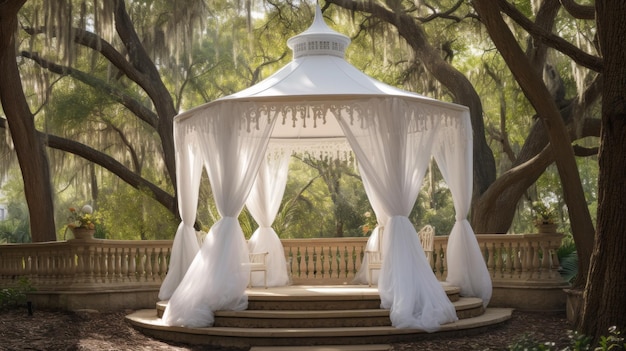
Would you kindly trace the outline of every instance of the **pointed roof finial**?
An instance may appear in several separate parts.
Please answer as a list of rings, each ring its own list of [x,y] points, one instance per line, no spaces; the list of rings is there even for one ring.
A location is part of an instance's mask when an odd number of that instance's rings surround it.
[[[294,59],[305,56],[316,55],[329,55],[336,56],[341,58],[345,58],[345,51],[350,42],[350,38],[329,28],[325,22],[319,4],[316,4],[316,8],[315,17],[311,26],[305,31],[300,34],[288,39],[287,43],[288,47],[292,49]]]

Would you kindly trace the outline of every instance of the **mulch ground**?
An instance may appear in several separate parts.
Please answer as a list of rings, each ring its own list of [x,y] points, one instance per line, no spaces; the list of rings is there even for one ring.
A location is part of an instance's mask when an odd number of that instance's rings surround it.
[[[25,308],[0,311],[0,350],[204,350],[229,351],[234,349],[220,349],[191,345],[177,344],[160,341],[146,336],[135,330],[123,318],[133,311],[107,312],[84,311],[80,312],[37,310],[30,316]],[[436,337],[429,340],[392,344],[392,350],[397,351],[420,350],[507,350],[508,346],[525,338],[543,342],[552,342],[556,344],[550,349],[559,350],[570,344],[567,334],[569,327],[564,314],[543,314],[515,311],[511,320],[498,326],[491,327],[485,332],[472,336]]]

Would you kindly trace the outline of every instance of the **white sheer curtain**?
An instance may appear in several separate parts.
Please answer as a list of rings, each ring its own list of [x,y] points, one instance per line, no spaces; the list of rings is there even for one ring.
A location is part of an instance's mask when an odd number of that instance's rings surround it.
[[[432,140],[441,118],[430,114],[427,106],[418,106],[401,98],[380,98],[342,105],[332,110],[337,117],[352,147],[375,201],[379,202],[381,208],[388,220],[385,224],[383,239],[383,264],[378,285],[383,308],[389,308],[392,325],[399,328],[419,328],[430,332],[438,330],[440,325],[457,320],[455,309],[427,261],[414,226],[410,223],[408,216],[415,202],[431,154]]]
[[[174,135],[176,145],[181,145],[176,150],[176,162],[178,201],[179,214],[182,220],[175,235],[167,274],[161,286],[158,297],[162,300],[169,299],[181,281],[199,249],[198,240],[193,226],[196,216],[200,181],[203,168],[203,162],[196,134],[192,132],[186,133],[185,128],[179,128]]]
[[[456,215],[456,221],[449,236],[446,256],[448,269],[446,281],[461,289],[461,295],[478,297],[482,299],[486,307],[492,295],[492,282],[483,256],[472,228],[467,219],[471,202],[472,190],[472,132],[469,117],[441,126],[433,150],[433,155],[452,194]]]
[[[384,226],[388,219],[381,208],[380,201],[376,197],[376,193],[372,192],[367,181],[367,177],[363,171],[359,169],[363,185],[377,220],[377,225],[372,232],[366,244],[365,251],[377,251],[382,247],[381,238],[381,232],[384,236]],[[363,258],[362,263],[353,280],[352,283],[357,284],[368,284],[368,262],[368,255],[364,255]],[[379,271],[372,271],[372,284],[378,285]]]
[[[268,252],[267,261],[267,286],[283,286],[289,284],[289,278],[287,270],[284,248],[276,232],[271,226],[278,212],[287,181],[290,153],[285,150],[278,150],[274,151],[270,150],[261,165],[253,187],[246,201],[246,206],[259,226],[248,241],[249,252]],[[251,286],[264,286],[263,272],[254,272],[251,279]]]
[[[253,103],[235,102],[229,101],[213,104],[209,108],[198,111],[203,118],[194,117],[191,129],[195,129],[200,139],[206,167],[218,211],[222,218],[213,225],[183,279],[171,297],[162,320],[168,325],[199,327],[211,326],[214,321],[214,310],[241,310],[247,308],[247,296],[245,292],[249,279],[248,250],[243,233],[237,218],[249,193],[266,149],[274,120],[266,116],[259,116],[260,112]]]

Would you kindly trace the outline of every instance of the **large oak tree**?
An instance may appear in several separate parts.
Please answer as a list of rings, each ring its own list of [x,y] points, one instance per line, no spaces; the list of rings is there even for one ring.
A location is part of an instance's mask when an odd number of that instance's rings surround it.
[[[24,4],[25,0],[17,1],[0,1],[0,76],[3,80],[0,84],[0,101],[6,116],[8,127],[10,128],[24,183],[24,193],[31,214],[30,219],[31,238],[33,242],[55,241],[56,237],[53,211],[52,192],[47,155],[44,142],[40,138],[35,126],[34,118],[24,94],[20,75],[17,64],[16,41],[16,32],[18,28],[17,14]]]
[[[623,22],[626,11],[626,3],[622,1],[597,0],[595,4],[600,51],[604,60],[603,69],[604,82],[602,89],[602,128],[599,161],[600,171],[598,188],[599,200],[595,241],[584,297],[584,305],[582,318],[580,322],[580,329],[584,334],[593,336],[597,340],[608,333],[608,328],[616,326],[623,334],[626,330],[626,250],[626,215],[626,153],[626,65],[626,45],[624,41],[626,37],[626,27]]]

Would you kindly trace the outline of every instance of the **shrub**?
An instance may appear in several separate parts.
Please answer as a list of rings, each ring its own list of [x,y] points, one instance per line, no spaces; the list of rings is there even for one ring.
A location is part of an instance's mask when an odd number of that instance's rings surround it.
[[[609,336],[601,336],[596,347],[592,349],[592,338],[579,333],[575,331],[568,331],[569,345],[562,349],[557,349],[555,342],[539,342],[535,340],[528,334],[523,335],[519,340],[508,346],[507,350],[514,351],[585,351],[589,350],[598,351],[609,351],[626,350],[626,343],[624,337],[621,336],[621,332],[614,326],[609,329]]]
[[[27,293],[35,290],[32,286],[29,280],[25,277],[21,277],[18,281],[16,286],[14,287],[0,289],[0,310],[12,308],[16,308],[25,304],[26,303]]]

